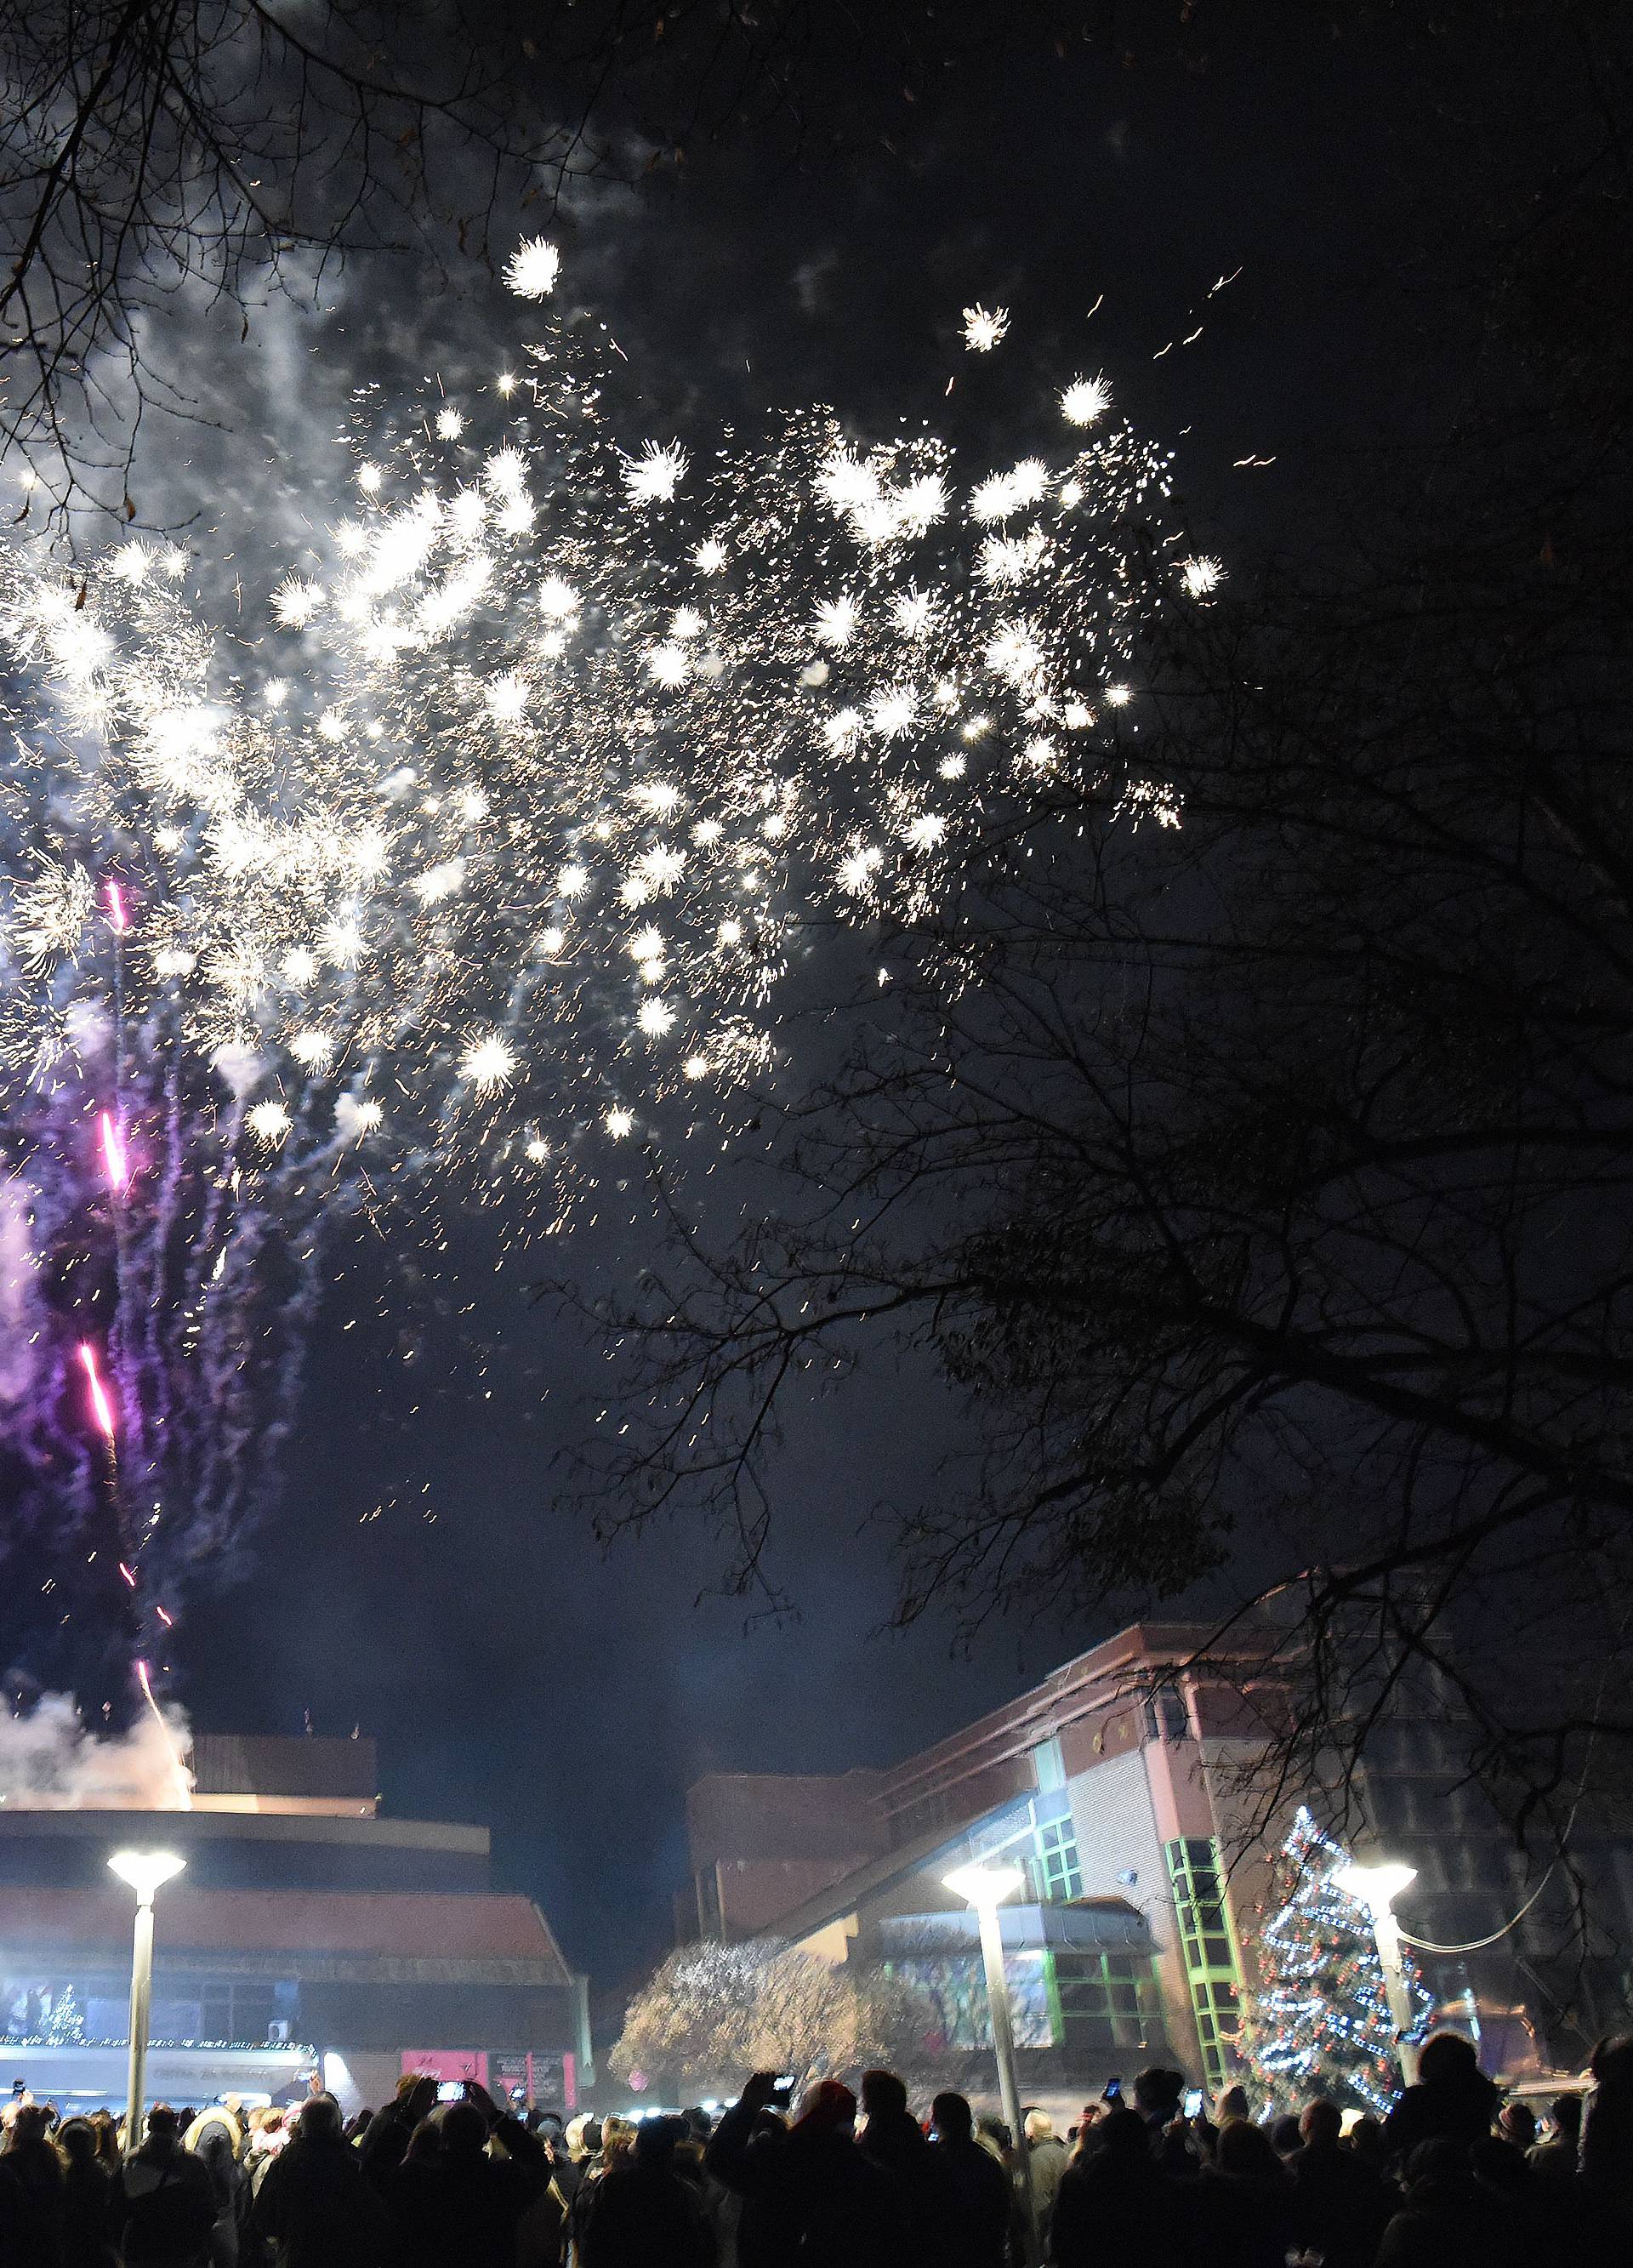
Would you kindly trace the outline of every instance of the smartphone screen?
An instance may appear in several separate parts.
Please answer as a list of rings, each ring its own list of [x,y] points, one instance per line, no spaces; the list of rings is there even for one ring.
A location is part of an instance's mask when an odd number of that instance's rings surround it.
[[[1183,2097],[1183,2113],[1188,2118],[1193,2118],[1200,2115],[1203,2106],[1203,2091],[1199,2088],[1188,2090]]]
[[[451,2102],[463,2099],[464,2082],[457,2080],[439,2082],[438,2088],[438,2101],[442,2102]]]

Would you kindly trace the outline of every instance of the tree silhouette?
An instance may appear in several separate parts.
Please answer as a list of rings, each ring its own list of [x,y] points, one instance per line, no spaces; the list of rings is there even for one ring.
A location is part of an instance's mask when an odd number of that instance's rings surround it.
[[[1332,479],[1323,525],[1293,556],[1232,559],[1231,581],[1205,605],[1160,608],[1129,737],[1103,777],[980,849],[936,916],[881,942],[893,983],[843,1005],[856,1038],[840,1074],[764,1111],[781,1179],[747,1233],[724,1246],[684,1231],[635,1295],[588,1302],[623,1366],[629,1425],[588,1462],[585,1484],[604,1531],[691,1506],[728,1537],[728,1582],[783,1605],[768,1558],[783,1416],[862,1368],[939,1381],[975,1442],[895,1517],[903,1566],[898,1621],[951,1604],[967,1634],[994,1611],[1082,1621],[1200,1585],[1223,1630],[1244,1609],[1280,1631],[1262,1825],[1290,1792],[1328,1786],[1337,1804],[1405,1679],[1433,1680],[1460,1753],[1523,1841],[1554,1854],[1585,1787],[1632,1743],[1633,1490],[1627,1467],[1633,1341],[1633,1119],[1624,1036],[1633,1018],[1633,590],[1626,560],[1633,267],[1620,217],[1621,131],[1587,100],[1578,166],[1513,214],[1485,215],[1461,313],[1479,357],[1433,434],[1369,457],[1363,479]],[[1177,831],[1116,818],[1137,779],[1163,782],[1183,811]]]

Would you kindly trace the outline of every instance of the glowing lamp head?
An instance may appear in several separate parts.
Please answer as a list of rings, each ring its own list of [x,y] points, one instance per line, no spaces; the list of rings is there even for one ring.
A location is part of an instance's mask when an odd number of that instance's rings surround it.
[[[978,1910],[995,1909],[1001,1902],[1024,1885],[1026,1878],[1021,1869],[1013,1866],[976,1862],[954,1870],[942,1878],[944,1887]]]
[[[169,1851],[124,1849],[109,1855],[107,1864],[135,1891],[141,1904],[151,1904],[158,1889],[182,1871],[187,1861],[180,1855]]]
[[[1416,1868],[1401,1862],[1386,1862],[1370,1865],[1353,1862],[1336,1871],[1331,1878],[1334,1887],[1367,1906],[1373,1913],[1388,1912],[1394,1898],[1403,1893],[1416,1878]]]

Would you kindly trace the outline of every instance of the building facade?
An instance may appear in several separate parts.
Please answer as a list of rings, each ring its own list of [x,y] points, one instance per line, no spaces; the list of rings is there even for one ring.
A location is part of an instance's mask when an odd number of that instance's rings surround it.
[[[1262,1868],[1239,1866],[1227,1880],[1225,1849],[1232,1782],[1265,1738],[1254,1697],[1263,1647],[1247,1647],[1233,1679],[1185,1668],[1206,1633],[1181,1625],[1140,1625],[1076,1659],[1014,1702],[897,1766],[826,1778],[710,1775],[689,1792],[688,1822],[695,1933],[733,1939],[771,1933],[830,1957],[885,1962],[912,1977],[941,2007],[947,2046],[976,2046],[985,2021],[973,1916],[942,1884],[947,1872],[973,1859],[1001,1859],[1023,1868],[1028,1890],[1003,1911],[1006,1961],[1021,2044],[1033,2083],[1099,2084],[1139,2063],[1171,2059],[1216,2086],[1227,2080],[1243,1981],[1236,1908],[1262,1886]]]
[[[122,2101],[133,1901],[107,1867],[108,1854],[131,1844],[176,1851],[186,1867],[158,1896],[149,2095],[195,2102],[232,2089],[249,2099],[300,2091],[313,2067],[349,2108],[387,2100],[405,2068],[467,2076],[561,2106],[591,2080],[585,1978],[571,1972],[541,1911],[526,1898],[492,1890],[489,1833],[482,1826],[388,1818],[380,1813],[371,1741],[200,1739],[192,1760],[195,1786],[191,1808],[173,1811],[0,1810],[0,2035],[14,2075],[64,2104]]]
[[[768,1934],[833,1960],[883,1962],[915,1978],[936,2002],[945,2046],[973,2046],[988,2036],[973,1918],[942,1879],[971,1859],[1000,1858],[1023,1868],[1028,1889],[1002,1913],[1007,1968],[1028,2083],[1094,2087],[1139,2062],[1170,2060],[1216,2091],[1239,2073],[1234,2051],[1274,1860],[1295,1797],[1261,1821],[1262,1760],[1289,1706],[1272,1630],[1245,1630],[1226,1654],[1204,1626],[1143,1624],[1078,1656],[1011,1703],[898,1765],[826,1777],[710,1775],[688,1794],[691,1878],[682,1934],[736,1940]],[[1422,1952],[1418,1961],[1438,2005],[1481,2036],[1487,2066],[1511,2073],[1580,2066],[1598,2033],[1627,2027],[1629,1948],[1633,1946],[1633,1840],[1584,1815],[1578,1841],[1593,1876],[1596,1948],[1590,1958],[1561,1925],[1565,1878],[1514,1928],[1531,1881],[1500,1821],[1468,1778],[1444,1697],[1409,1694],[1368,1745],[1366,1769],[1350,1793],[1369,1843],[1418,1868],[1397,1910],[1409,1933],[1441,1948],[1497,1940],[1467,1954]]]

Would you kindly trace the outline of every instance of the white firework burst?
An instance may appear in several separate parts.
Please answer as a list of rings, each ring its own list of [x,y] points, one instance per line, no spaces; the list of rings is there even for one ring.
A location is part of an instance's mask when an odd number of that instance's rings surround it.
[[[1070,424],[1081,427],[1093,423],[1104,415],[1111,404],[1110,389],[1102,375],[1092,378],[1078,378],[1063,389],[1059,399],[1062,415]]]
[[[535,238],[520,243],[504,271],[506,286],[518,297],[534,302],[547,299],[555,291],[560,270],[560,254],[556,247],[546,239]]]
[[[967,350],[983,353],[991,351],[1004,338],[1010,326],[1010,312],[1003,306],[989,310],[977,303],[962,310],[962,335]]]
[[[624,459],[621,477],[630,503],[644,504],[671,500],[687,472],[689,461],[688,452],[678,443],[660,445],[650,441],[644,444],[639,457]]]
[[[246,1115],[245,1124],[251,1134],[269,1148],[278,1148],[286,1140],[292,1128],[291,1115],[282,1102],[275,1100],[266,1100],[253,1106]]]
[[[459,1064],[460,1077],[479,1093],[490,1093],[500,1089],[512,1080],[518,1063],[513,1048],[500,1034],[491,1033],[473,1039],[467,1045]]]

